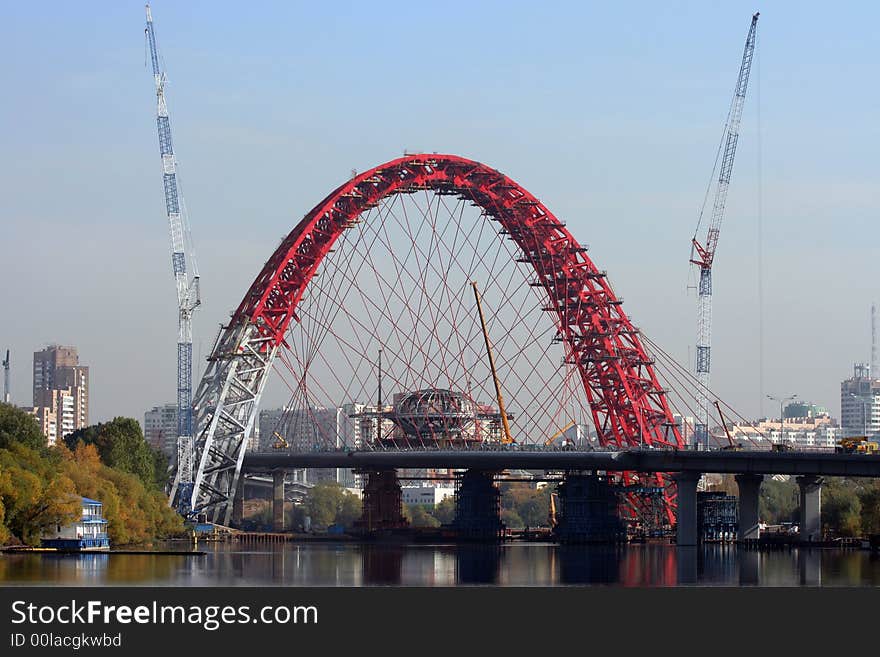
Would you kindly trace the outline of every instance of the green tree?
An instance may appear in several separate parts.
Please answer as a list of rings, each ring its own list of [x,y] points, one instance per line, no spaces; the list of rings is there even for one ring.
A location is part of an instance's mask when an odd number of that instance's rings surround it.
[[[343,498],[335,519],[335,523],[347,528],[351,528],[357,520],[361,517],[362,511],[362,503],[360,498],[350,492],[345,491]]]
[[[434,507],[433,516],[442,524],[445,525],[451,524],[455,516],[455,501],[453,497],[446,497]]]
[[[118,417],[109,422],[90,426],[69,434],[64,440],[69,449],[74,450],[78,443],[95,446],[102,462],[107,465],[136,475],[148,487],[155,488],[165,475],[157,473],[156,468],[161,466],[162,460],[155,457],[155,451],[146,442],[138,422],[131,418]]]
[[[414,504],[416,505],[408,505],[410,522],[413,527],[422,527],[435,528],[440,526],[440,522],[436,519],[424,505]]]
[[[18,408],[6,403],[0,403],[0,449],[5,449],[17,443],[38,451],[44,450],[46,446],[46,438],[42,433],[38,422],[35,417]]]
[[[169,467],[170,461],[167,455],[163,452],[157,449],[149,448],[152,454],[153,464],[153,487],[163,491],[169,480]]]
[[[524,523],[522,519],[514,509],[502,509],[501,514],[501,520],[505,527],[512,529],[519,529],[524,527]]]
[[[324,529],[333,523],[348,527],[360,516],[360,500],[354,495],[345,490],[342,486],[335,482],[320,482],[310,490],[305,503],[306,510],[311,518],[312,527],[316,529]]]
[[[880,482],[874,481],[864,490],[859,495],[861,506],[861,521],[862,531],[866,534],[880,534]]]
[[[836,535],[848,537],[859,536],[861,532],[861,523],[862,505],[854,482],[841,479],[828,479],[823,486],[821,512],[823,525],[827,531]]]
[[[501,485],[501,505],[502,511],[512,511],[522,524],[529,527],[544,526],[548,525],[549,507],[549,498],[552,488],[547,486],[537,489],[524,482],[506,482]]]
[[[759,513],[761,520],[769,524],[777,524],[783,522],[791,522],[796,521],[799,509],[798,488],[794,481],[778,481],[768,478],[762,483],[759,501]]]

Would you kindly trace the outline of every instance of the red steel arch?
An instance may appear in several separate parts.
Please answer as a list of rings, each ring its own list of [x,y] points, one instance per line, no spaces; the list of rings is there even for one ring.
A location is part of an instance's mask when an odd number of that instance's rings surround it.
[[[483,164],[453,155],[417,154],[397,158],[354,177],[334,190],[302,219],[271,256],[247,292],[233,319],[251,323],[265,340],[265,350],[284,344],[284,335],[291,320],[297,320],[297,306],[323,258],[330,252],[336,240],[361,214],[390,195],[426,190],[469,199],[489,219],[499,222],[503,232],[518,245],[522,261],[530,263],[537,277],[530,284],[544,289],[549,303],[542,309],[553,314],[567,361],[577,366],[602,445],[630,446],[683,447],[683,442],[660,384],[636,329],[625,314],[606,277],[587,256],[586,250],[548,209],[530,193],[502,173]]]

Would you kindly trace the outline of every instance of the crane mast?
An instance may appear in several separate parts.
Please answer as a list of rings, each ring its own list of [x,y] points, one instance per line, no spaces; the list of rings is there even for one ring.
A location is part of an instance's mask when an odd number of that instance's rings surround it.
[[[2,361],[2,365],[4,372],[4,389],[3,402],[7,404],[11,404],[10,379],[10,352],[7,348],[5,359]]]
[[[157,107],[156,111],[158,137],[162,164],[165,205],[170,231],[172,268],[176,287],[178,310],[177,379],[177,460],[170,498],[173,502],[177,494],[182,511],[188,511],[193,483],[193,434],[192,387],[192,319],[194,311],[200,304],[199,278],[192,249],[188,247],[189,233],[185,215],[185,211],[179,191],[169,116],[165,95],[166,75],[160,65],[150,6],[146,5],[146,32],[156,91]],[[188,271],[188,260],[193,270]]]
[[[725,209],[739,134],[740,126],[756,41],[756,30],[759,13],[755,13],[752,17],[734,93],[721,142],[721,162],[707,234],[703,244],[696,238],[702,222],[702,211],[693,237],[690,262],[699,269],[698,299],[698,332],[696,350],[696,373],[700,386],[698,392],[698,412],[702,415],[695,421],[695,440],[697,445],[708,446],[709,405],[707,391],[710,382],[712,315],[712,268]]]

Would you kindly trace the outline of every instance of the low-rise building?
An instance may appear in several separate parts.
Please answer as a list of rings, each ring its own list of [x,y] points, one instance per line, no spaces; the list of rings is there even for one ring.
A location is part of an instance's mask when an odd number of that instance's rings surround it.
[[[455,493],[454,488],[445,486],[425,485],[417,485],[413,486],[401,486],[401,501],[407,505],[421,505],[434,507],[446,498],[454,497]]]
[[[730,429],[732,439],[751,448],[770,448],[775,444],[784,444],[794,448],[812,448],[833,449],[843,436],[843,431],[829,415],[814,417],[786,419],[782,422],[775,420],[762,420],[749,424],[735,424]]]

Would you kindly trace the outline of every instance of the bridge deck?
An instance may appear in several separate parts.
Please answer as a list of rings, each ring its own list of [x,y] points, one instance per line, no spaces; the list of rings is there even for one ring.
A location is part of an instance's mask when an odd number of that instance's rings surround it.
[[[499,449],[495,450],[447,450],[351,451],[246,453],[243,468],[248,472],[268,472],[276,469],[321,468],[383,469],[388,468],[439,468],[501,470],[510,468],[540,470],[627,470],[645,472],[695,472],[874,477],[880,477],[880,456],[871,455],[810,452],[766,452],[762,451],[712,452],[663,450],[585,451],[536,451]]]

